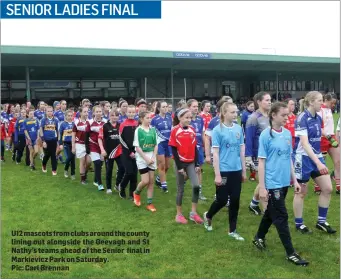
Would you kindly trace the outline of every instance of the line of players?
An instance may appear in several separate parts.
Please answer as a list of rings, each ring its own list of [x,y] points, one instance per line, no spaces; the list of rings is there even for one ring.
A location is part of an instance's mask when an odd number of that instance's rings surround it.
[[[83,100],[79,113],[66,109],[66,101],[54,102],[53,107],[46,106],[40,101],[37,111],[31,108],[22,108],[19,116],[8,107],[2,112],[2,146],[1,155],[3,160],[4,140],[10,136],[15,146],[13,154],[17,163],[20,163],[24,148],[28,146],[30,153],[30,168],[35,171],[34,158],[42,148],[44,154],[41,171],[47,172],[47,162],[51,158],[52,174],[57,175],[57,158],[63,149],[66,158],[64,170],[64,175],[67,179],[71,168],[71,179],[75,179],[75,158],[79,159],[81,184],[87,184],[87,174],[93,161],[95,173],[94,184],[100,191],[104,190],[101,175],[103,160],[106,164],[106,181],[107,193],[111,194],[112,169],[116,161],[117,171],[115,187],[121,198],[126,198],[126,189],[129,183],[129,197],[137,206],[141,205],[140,195],[143,189],[147,187],[147,210],[156,211],[152,202],[154,178],[154,172],[158,168],[157,184],[163,192],[168,193],[166,174],[169,168],[169,158],[174,157],[177,183],[177,209],[176,222],[184,224],[188,222],[181,209],[185,179],[190,179],[193,188],[192,207],[189,219],[197,223],[204,223],[207,230],[212,230],[211,222],[213,215],[229,202],[230,226],[230,236],[238,240],[244,240],[236,231],[236,225],[241,187],[226,187],[226,191],[222,185],[239,185],[245,177],[245,165],[251,168],[250,180],[255,180],[255,174],[259,163],[263,173],[269,171],[265,179],[260,179],[249,207],[250,211],[257,215],[262,213],[259,202],[263,204],[267,225],[272,224],[267,203],[271,190],[268,186],[267,180],[279,167],[271,170],[263,163],[267,158],[260,139],[263,131],[272,126],[280,107],[272,106],[270,95],[265,92],[258,92],[252,102],[247,103],[247,108],[242,116],[242,128],[235,134],[241,144],[218,141],[232,132],[228,129],[220,135],[217,128],[226,122],[239,129],[236,123],[237,108],[229,97],[223,97],[217,104],[218,112],[216,117],[211,119],[209,102],[202,102],[202,114],[198,113],[198,102],[192,99],[187,102],[180,102],[176,112],[172,115],[170,105],[162,101],[153,103],[153,112],[148,112],[146,100],[138,99],[133,106],[121,99],[117,109],[108,102],[103,102],[90,110],[90,103],[88,99]],[[336,192],[340,192],[339,177],[339,152],[338,143],[335,137],[332,109],[336,97],[328,93],[324,97],[318,92],[309,92],[306,97],[298,120],[294,114],[295,104],[293,100],[287,100],[288,113],[285,126],[290,132],[290,146],[294,151],[292,159],[295,175],[291,180],[291,184],[299,183],[294,201],[294,208],[296,229],[303,233],[312,233],[303,222],[303,202],[310,176],[317,184],[314,189],[320,193],[317,228],[328,233],[336,233],[326,221],[331,191],[331,182],[321,152],[330,154],[335,168],[334,179],[336,183]],[[216,199],[202,220],[196,210],[198,199],[207,200],[202,194],[202,175],[201,166],[206,162],[212,164],[212,149],[217,191]],[[237,167],[238,176],[233,176],[225,160],[220,159],[222,146],[228,146],[229,152],[244,144],[245,133],[245,149],[234,162],[241,165]],[[303,265],[304,261],[291,249],[287,250],[288,260]],[[257,248],[265,249],[265,245],[262,237],[255,237],[254,243]],[[276,150],[284,155],[292,154],[287,150]],[[274,192],[272,196],[282,196],[284,192]],[[279,132],[270,128],[270,136]],[[138,171],[141,176],[141,180],[137,186]],[[269,115],[272,107],[278,110],[271,110],[275,116]],[[262,234],[267,234],[263,224]],[[220,168],[221,176],[216,172]],[[228,168],[225,172],[221,168]]]

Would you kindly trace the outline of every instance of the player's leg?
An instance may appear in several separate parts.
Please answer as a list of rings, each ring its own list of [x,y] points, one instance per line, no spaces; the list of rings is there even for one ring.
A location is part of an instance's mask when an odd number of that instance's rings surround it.
[[[313,176],[314,179],[316,183],[320,186],[321,190],[321,191],[318,202],[318,220],[316,226],[316,228],[325,232],[329,234],[333,234],[336,232],[327,222],[327,215],[330,203],[332,190],[332,185],[331,180],[329,175],[321,175],[317,172],[314,172],[315,176]]]
[[[340,147],[336,147],[338,148],[329,148],[328,152],[333,162],[334,166],[334,178],[336,185],[336,193],[339,194],[340,194]]]

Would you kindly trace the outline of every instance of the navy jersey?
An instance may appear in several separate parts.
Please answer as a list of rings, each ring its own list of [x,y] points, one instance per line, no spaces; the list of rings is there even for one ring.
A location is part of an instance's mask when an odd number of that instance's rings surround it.
[[[43,118],[41,122],[41,126],[43,131],[43,136],[45,141],[48,140],[55,140],[57,139],[58,131],[58,119],[54,118],[55,117],[51,118],[52,119],[45,117],[47,118]]]
[[[65,115],[63,111],[61,110],[56,111],[54,113],[54,117],[56,117],[60,123],[64,121]]]
[[[159,143],[164,141],[168,141],[170,137],[170,133],[172,128],[172,118],[167,115],[166,114],[164,118],[158,114],[153,118],[151,122],[151,126],[155,127],[157,135],[157,142]]]
[[[69,144],[72,140],[72,133],[74,124],[75,123],[71,122],[70,123],[65,121],[63,122],[62,122],[59,128],[59,143],[61,146],[63,142],[68,142]]]
[[[139,121],[139,113],[138,113],[134,116],[134,120]]]
[[[252,113],[252,112],[247,110],[246,108],[242,113],[241,118],[241,125],[245,133],[245,129],[246,123],[248,119]]]
[[[8,115],[7,113],[3,111],[2,113],[1,111],[1,117],[4,123],[5,122],[6,123],[7,122],[8,123],[9,122]]]
[[[20,117],[17,121],[15,125],[15,129],[18,133],[18,135],[20,135],[24,134],[24,122],[26,118],[22,118]]]
[[[45,112],[40,110],[35,110],[34,115],[34,117],[40,121],[44,118],[45,114]]]
[[[7,118],[9,122],[12,118],[13,120],[14,115],[10,113],[11,114],[7,114]]]
[[[246,157],[258,157],[259,137],[263,130],[269,127],[269,117],[265,116],[259,112],[255,110],[249,117],[246,123],[245,130],[246,147],[245,154]]]
[[[119,121],[119,123],[123,123],[127,118],[127,117],[126,113],[125,115],[120,114],[119,117],[118,123]]]
[[[196,118],[194,120],[192,119],[190,124],[194,129],[196,133],[197,146],[203,146],[203,137],[202,137],[204,129],[204,122],[202,117],[200,116],[196,116]]]
[[[212,132],[215,127],[220,123],[220,118],[219,116],[215,116],[209,123],[207,128],[205,132],[206,135],[212,137]]]
[[[34,118],[35,119],[25,119],[23,124],[24,130],[26,130],[29,135],[30,139],[33,141],[37,140],[39,131],[39,122],[38,120]]]
[[[109,112],[105,115],[104,113],[102,116],[102,121],[106,123],[108,122],[110,114],[110,112]]]
[[[22,117],[18,118],[18,119],[15,124],[15,142],[19,141],[18,140],[18,136],[24,135],[24,122],[26,118],[21,118]]]
[[[89,108],[88,115],[88,116],[87,120],[91,120],[93,117],[92,116],[92,112]],[[75,118],[80,119],[80,113],[79,110],[76,114]]]
[[[308,141],[314,153],[320,158],[322,157],[321,150],[321,140],[323,124],[322,119],[317,113],[313,117],[308,110],[303,111],[297,118],[295,122],[295,137],[294,154],[299,154],[303,155],[308,156],[304,149],[300,140],[299,136],[308,136]]]

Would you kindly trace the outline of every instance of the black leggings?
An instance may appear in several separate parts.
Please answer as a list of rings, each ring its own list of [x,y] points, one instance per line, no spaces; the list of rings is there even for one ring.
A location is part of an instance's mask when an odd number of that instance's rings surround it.
[[[1,140],[1,159],[3,159],[4,158],[5,146],[4,140]]]
[[[98,184],[98,185],[102,185],[102,179],[101,174],[103,162],[104,161],[98,160],[94,161],[93,160],[94,165],[94,169],[95,173],[94,178],[94,182]]]
[[[72,153],[72,147],[71,143],[67,142],[64,142],[63,147],[65,152],[66,158],[65,162],[65,166],[64,170],[67,171],[68,171],[70,164],[71,166],[71,175],[75,175],[75,154]]]
[[[136,189],[137,185],[137,178],[138,172],[136,162],[136,160],[131,158],[129,155],[130,154],[122,153],[121,158],[123,166],[124,166],[125,172],[122,180],[120,186],[121,191],[125,191],[126,188],[129,182],[130,182],[129,196],[132,197],[133,193]]]
[[[207,214],[207,218],[212,219],[216,213],[220,211],[226,204],[230,196],[229,215],[229,220],[230,232],[234,232],[236,229],[239,207],[241,190],[242,178],[242,171],[234,171],[232,172],[221,172],[222,182],[222,186],[216,186],[216,200],[212,204]]]
[[[112,173],[114,165],[115,160],[117,165],[116,182],[116,186],[118,186],[121,182],[125,173],[125,170],[123,165],[121,161],[121,156],[119,156],[113,159],[107,159],[106,162],[106,183],[107,189],[111,189],[112,187]]]
[[[257,233],[256,238],[264,239],[269,229],[272,224],[276,227],[278,233],[281,241],[286,251],[287,255],[294,253],[294,249],[291,241],[291,237],[288,224],[288,215],[287,210],[285,204],[285,199],[288,191],[288,187],[272,190],[268,190],[269,196],[267,208],[263,216]]]
[[[22,158],[23,154],[26,144],[26,139],[25,135],[18,135],[18,141],[16,147],[17,152],[16,161],[18,163],[20,163]]]
[[[30,166],[31,165],[30,158],[30,151],[28,146],[26,144],[25,153],[26,151],[26,156],[25,161],[27,166]]]
[[[56,171],[57,169],[56,149],[57,147],[57,139],[53,140],[45,141],[47,146],[47,148],[44,148],[44,157],[42,163],[43,166],[47,166],[46,165],[51,156],[51,161],[52,171]]]

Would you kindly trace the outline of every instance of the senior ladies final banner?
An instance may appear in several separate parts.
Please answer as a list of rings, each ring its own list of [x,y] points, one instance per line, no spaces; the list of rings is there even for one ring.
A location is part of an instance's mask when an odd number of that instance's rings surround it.
[[[126,19],[161,19],[161,1],[1,1],[1,18],[4,19],[112,19],[110,18],[117,19],[121,18]]]

